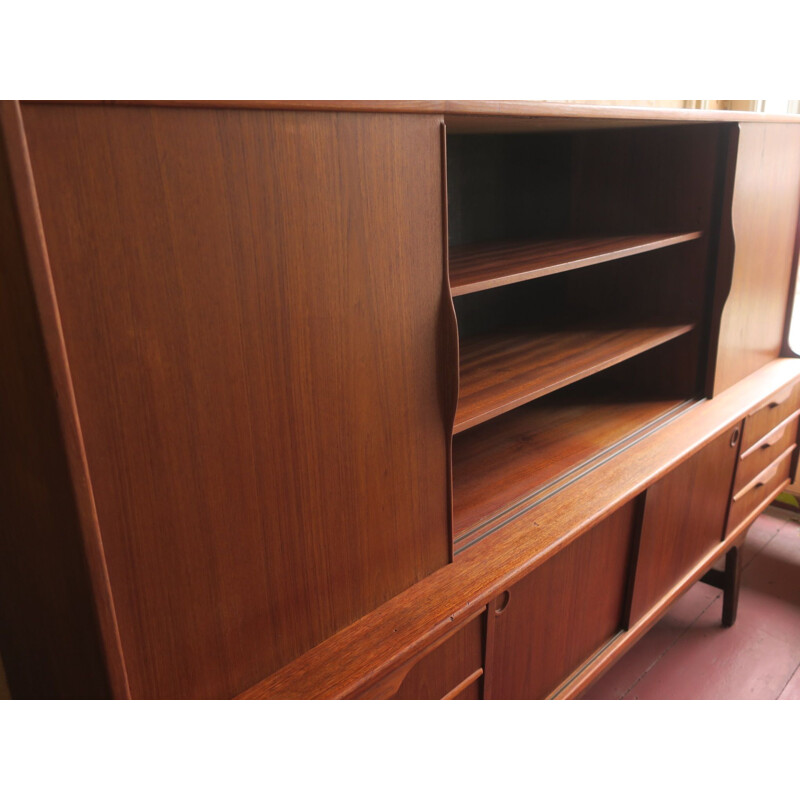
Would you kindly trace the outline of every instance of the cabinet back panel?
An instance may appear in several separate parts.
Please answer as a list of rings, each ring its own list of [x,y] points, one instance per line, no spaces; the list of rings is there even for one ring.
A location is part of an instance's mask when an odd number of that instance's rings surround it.
[[[24,105],[25,125],[132,694],[136,697],[224,697],[236,694],[448,562],[449,548],[447,449],[437,350],[442,334],[443,249],[440,118],[410,115],[48,106]]]
[[[565,233],[569,225],[571,142],[567,135],[453,135],[447,137],[447,167],[449,238],[452,245],[522,238],[545,238]]]
[[[574,166],[573,223],[579,230],[604,234],[655,231],[708,230],[713,217],[719,178],[719,150],[723,137],[723,126],[703,124],[635,130],[594,131],[575,134]]]

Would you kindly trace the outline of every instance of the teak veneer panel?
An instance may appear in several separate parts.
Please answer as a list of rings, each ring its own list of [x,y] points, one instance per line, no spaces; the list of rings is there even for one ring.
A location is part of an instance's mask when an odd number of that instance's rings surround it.
[[[800,383],[798,364],[779,360],[800,205],[800,128],[731,123],[732,116],[516,103],[330,103],[28,103],[3,105],[0,200],[4,271],[0,278],[2,401],[0,614],[31,597],[19,617],[2,620],[0,646],[12,649],[9,674],[22,693],[62,696],[215,697],[271,697],[353,696],[400,686],[411,696],[543,696],[586,655],[600,663],[621,646],[727,541],[713,544],[724,474],[709,453],[768,395]],[[621,361],[619,386],[632,379],[643,396],[721,394],[609,447],[615,458],[592,458],[590,452],[640,418],[631,408],[585,437],[576,417],[561,420],[562,450],[537,427],[544,473],[567,469],[570,491],[542,495],[502,517],[503,527],[450,562],[453,517],[450,472],[459,360],[447,252],[445,122],[466,133],[552,132],[560,155],[534,184],[540,217],[514,201],[514,159],[507,158],[487,210],[499,228],[450,230],[454,242],[558,236],[574,230],[607,242],[548,246],[530,261],[535,244],[465,264],[454,252],[455,295],[563,272],[540,282],[457,299],[463,311],[458,432]],[[788,479],[798,460],[795,445],[761,473],[728,525],[734,539]],[[645,519],[637,557],[664,568],[637,581],[632,601],[640,622],[597,651],[620,628],[632,531],[641,512]],[[497,484],[521,492],[525,435],[510,429],[511,439],[494,441]],[[663,241],[664,231],[693,231],[678,252],[641,239],[637,258],[606,239],[632,230]],[[712,504],[681,524],[678,499],[689,490]],[[493,670],[520,642],[536,669],[518,662]],[[491,294],[518,309],[501,320],[492,318]],[[664,528],[669,553],[653,556],[651,532]],[[570,322],[599,319],[621,329],[568,329]],[[556,694],[569,695],[597,667],[594,662]],[[673,339],[648,355],[646,375],[631,356]],[[495,616],[503,592],[511,592],[511,614]],[[585,452],[593,469],[568,469]],[[497,322],[525,332],[494,336]],[[611,547],[598,546],[597,531],[611,531]],[[484,623],[487,665],[479,663]]]
[[[745,525],[741,527],[730,537],[720,542],[695,564],[636,622],[593,655],[571,675],[564,682],[548,699],[572,699],[580,697],[589,687],[596,680],[632,647],[669,609],[675,601],[698,581],[702,579],[719,559],[725,557],[732,547],[741,546],[747,530],[758,515],[765,510],[771,498],[747,520]]]
[[[704,231],[705,235],[676,249],[668,248],[651,253],[645,260],[660,267],[656,273],[625,272],[627,260],[616,261],[604,269],[621,277],[622,281],[601,283],[596,270],[570,275],[576,296],[615,307],[630,305],[653,317],[696,322],[698,338],[674,364],[682,364],[705,395],[712,363],[722,302],[715,305],[717,287],[722,295],[731,267],[729,255],[724,249],[730,216],[729,179],[733,160],[733,125],[710,125],[654,128],[638,131],[603,131],[575,135],[576,145],[572,227],[585,233],[608,234],[636,231]]]
[[[727,530],[733,531],[758,508],[769,498],[776,496],[782,488],[793,480],[796,457],[797,443],[792,443],[789,447],[745,486],[737,491],[733,496],[727,523]]]
[[[460,559],[435,573],[241,694],[242,699],[344,697],[404,662],[473,615],[476,607],[486,604],[588,530],[701,449],[708,442],[729,429],[768,395],[800,379],[800,360],[777,359],[713,399],[694,406],[682,416],[575,483],[571,497],[593,498],[590,505],[563,501],[563,493],[552,498],[467,550]]]
[[[459,688],[466,688],[465,682],[483,668],[483,646],[485,622],[483,614],[465,626],[413,666],[391,699],[442,699],[455,690],[457,695]]]
[[[230,697],[447,563],[449,556],[447,450],[438,351],[444,279],[440,118],[419,116],[25,104],[23,114],[44,228],[132,697]]]
[[[738,424],[717,437],[700,451],[647,490],[630,615],[630,624],[634,624],[696,563],[723,539],[742,426]]]
[[[31,280],[30,259],[41,253],[27,185],[18,116],[12,103],[0,104],[0,336],[0,649],[10,690],[15,699],[102,699],[111,696],[110,654],[105,651],[98,612],[105,598],[94,596],[78,505],[59,405],[65,410],[67,393],[49,371],[47,347],[41,325],[42,309],[37,307],[36,288]]]
[[[540,241],[508,242],[459,246],[450,248],[450,283],[453,296],[474,292],[602,263],[612,260],[631,256],[699,238],[703,233],[697,231],[683,234],[659,234],[604,237],[579,237]]]
[[[522,407],[456,436],[453,443],[453,468],[454,538],[456,542],[473,529],[479,528],[539,488],[547,486],[564,474],[591,459],[609,454],[628,444],[628,439],[640,431],[669,418],[686,405],[686,401],[671,399],[625,400],[621,398],[587,397],[580,391],[565,397],[562,393]]]
[[[622,628],[636,513],[635,501],[621,508],[509,589],[507,603],[500,611],[490,605],[489,614],[492,660],[486,663],[486,699],[543,699],[555,689],[565,677]]]
[[[722,313],[714,392],[726,389],[779,355],[782,351],[785,319],[793,265],[800,204],[800,129],[793,125],[741,124],[732,203],[732,212],[735,249],[732,285]]]
[[[478,122],[484,126],[501,125],[507,120],[536,125],[541,119],[554,122],[561,118],[574,122],[622,122],[663,124],[667,122],[703,122],[725,120],[733,121],[746,120],[792,123],[800,122],[796,116],[739,111],[644,107],[610,106],[542,101],[448,100],[109,100],[97,101],[81,101],[81,104],[119,106],[307,111],[337,111],[448,115],[448,124],[463,122],[471,131]]]
[[[745,420],[742,436],[742,452],[746,453],[755,443],[774,430],[776,426],[785,420],[800,407],[800,385],[795,385],[766,397],[760,406],[749,414]]]
[[[669,325],[620,328],[586,325],[557,330],[528,330],[505,332],[467,339],[461,343],[459,396],[454,428],[455,433],[469,428],[545,394],[589,376],[690,331],[693,325]]]
[[[797,408],[788,418],[760,440],[748,450],[744,450],[744,441],[741,446],[733,489],[734,496],[774,460],[776,456],[784,452],[798,441],[798,417],[800,417],[800,408]]]

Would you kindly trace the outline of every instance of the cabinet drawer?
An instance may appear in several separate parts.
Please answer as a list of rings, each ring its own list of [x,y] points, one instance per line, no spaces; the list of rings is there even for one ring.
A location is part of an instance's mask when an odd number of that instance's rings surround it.
[[[742,440],[741,451],[745,452],[779,425],[800,407],[800,382],[791,386],[785,387],[772,395],[757,409],[749,414],[745,420]]]
[[[350,699],[417,699],[421,700],[454,699],[463,695],[467,697],[482,693],[484,631],[485,625],[485,607],[477,615],[463,623],[460,628],[432,644],[421,653],[396,669],[380,678],[377,682],[351,695]]]
[[[796,410],[788,418],[746,450],[742,449],[738,464],[734,486],[734,495],[746,486],[757,476],[774,461],[777,456],[787,450],[797,441],[798,421],[800,410]]]
[[[483,635],[484,617],[482,615],[474,619],[416,663],[407,674],[392,699],[423,699],[428,700],[448,698],[458,695],[481,677],[483,670]]]
[[[763,470],[745,486],[734,494],[730,510],[727,531],[732,531],[755,510],[777,492],[789,478],[793,451],[797,444],[792,444],[787,450]]]

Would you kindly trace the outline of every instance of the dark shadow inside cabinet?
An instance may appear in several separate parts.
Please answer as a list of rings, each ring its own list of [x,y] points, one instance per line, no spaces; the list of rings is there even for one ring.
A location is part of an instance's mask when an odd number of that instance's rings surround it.
[[[458,553],[672,419],[702,397],[708,367],[706,353],[716,245],[709,233],[721,202],[725,131],[719,124],[521,134],[459,134],[446,136],[450,281],[459,334],[459,397],[453,432],[454,553]]]

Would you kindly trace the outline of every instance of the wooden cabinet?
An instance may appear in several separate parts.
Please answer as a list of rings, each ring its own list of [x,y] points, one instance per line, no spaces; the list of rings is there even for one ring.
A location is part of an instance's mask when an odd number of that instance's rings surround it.
[[[0,228],[4,250],[0,281],[0,647],[13,695],[21,697],[571,697],[603,664],[618,656],[710,562],[730,549],[796,468],[800,364],[784,347],[785,314],[795,265],[800,184],[800,124],[719,113],[570,109],[538,104],[129,104],[9,102],[0,106]]]

